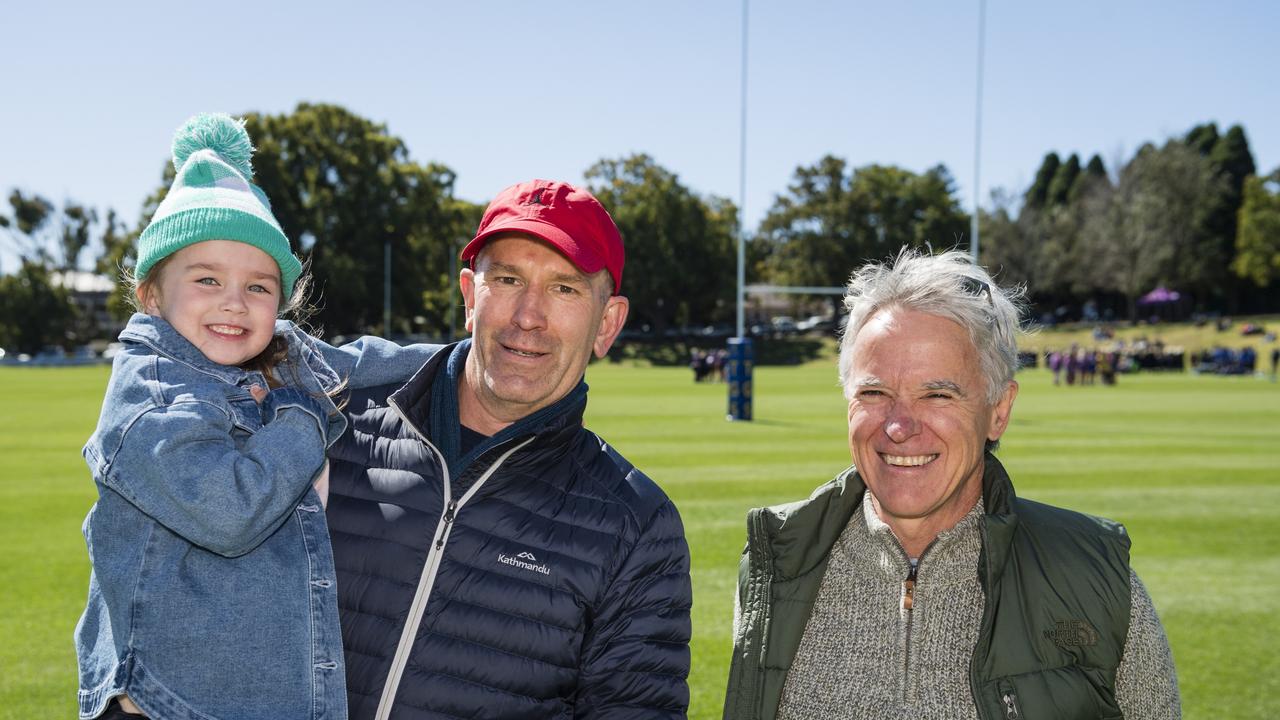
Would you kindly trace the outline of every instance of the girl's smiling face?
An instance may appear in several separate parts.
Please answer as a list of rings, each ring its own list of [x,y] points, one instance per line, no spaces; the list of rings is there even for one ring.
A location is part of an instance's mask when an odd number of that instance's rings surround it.
[[[145,312],[163,318],[210,360],[221,365],[239,366],[259,355],[271,341],[282,296],[280,272],[274,260],[262,250],[242,242],[227,240],[208,240],[189,245],[167,258],[162,267],[154,268],[138,289],[138,298]]]

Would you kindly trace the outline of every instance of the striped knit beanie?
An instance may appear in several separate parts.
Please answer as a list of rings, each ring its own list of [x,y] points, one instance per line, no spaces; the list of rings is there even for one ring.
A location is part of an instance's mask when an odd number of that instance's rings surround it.
[[[251,159],[254,150],[243,122],[221,113],[197,115],[188,120],[175,134],[172,151],[176,177],[169,191],[138,240],[135,276],[140,281],[157,262],[187,246],[206,240],[232,240],[246,243],[262,250],[274,259],[280,269],[284,297],[289,296],[302,268],[301,263],[291,252],[289,241],[271,212],[270,204],[264,193],[250,181],[253,173]]]

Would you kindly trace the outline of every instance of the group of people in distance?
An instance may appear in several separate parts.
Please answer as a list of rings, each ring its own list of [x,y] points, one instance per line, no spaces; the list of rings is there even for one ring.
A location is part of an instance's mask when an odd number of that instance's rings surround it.
[[[689,366],[693,372],[695,382],[726,382],[726,370],[728,359],[728,351],[724,348],[704,350],[696,347],[691,349]]]
[[[303,269],[252,176],[250,141],[240,122],[222,114],[188,120],[174,139],[174,184],[137,242],[136,312],[123,333],[97,428],[83,450],[100,496],[83,525],[92,565],[87,606],[76,628],[80,718],[210,720],[684,718],[689,710],[690,554],[678,510],[661,488],[583,424],[588,361],[606,354],[626,322],[623,240],[607,211],[585,189],[538,179],[498,192],[463,252],[459,282],[470,338],[450,345],[397,345],[371,336],[334,348],[285,320],[305,285]],[[957,251],[933,256],[904,251],[892,262],[858,268],[848,285],[838,371],[847,404],[851,466],[798,503],[750,511],[737,593],[724,718],[1179,718],[1178,687],[1170,648],[1149,596],[1130,566],[1130,540],[1119,524],[1020,498],[995,452],[1017,399],[1017,298]]]
[[[1045,353],[1045,362],[1053,376],[1053,385],[1060,385],[1065,380],[1066,385],[1075,385],[1078,381],[1081,386],[1093,385],[1100,375],[1103,385],[1115,385],[1117,370],[1123,361],[1120,351],[1101,352],[1095,349],[1084,349],[1073,343],[1067,351],[1050,350]]]

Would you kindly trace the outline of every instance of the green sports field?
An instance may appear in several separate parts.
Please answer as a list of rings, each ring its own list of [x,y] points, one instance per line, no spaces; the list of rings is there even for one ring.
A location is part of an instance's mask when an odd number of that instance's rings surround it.
[[[1280,479],[1280,386],[1264,379],[1155,375],[1121,378],[1119,387],[1052,387],[1044,370],[1020,374],[1022,389],[1000,454],[1022,495],[1122,520],[1134,537],[1133,563],[1146,582],[1168,630],[1179,670],[1185,715],[1191,718],[1280,718]],[[587,374],[593,393],[587,422],[667,489],[682,510],[692,551],[695,595],[691,718],[718,718],[728,665],[733,587],[747,508],[802,497],[846,464],[843,405],[830,359],[798,367],[757,369],[754,423],[726,423],[724,385],[694,385],[687,369],[595,364]],[[56,369],[0,368],[0,541],[0,718],[74,717],[75,671],[70,635],[84,599],[88,568],[79,526],[95,495],[78,450],[93,427],[107,375],[106,368]]]

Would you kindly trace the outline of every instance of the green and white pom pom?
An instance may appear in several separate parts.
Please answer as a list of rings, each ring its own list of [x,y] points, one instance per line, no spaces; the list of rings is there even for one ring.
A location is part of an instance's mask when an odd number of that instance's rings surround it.
[[[251,159],[254,149],[249,136],[244,127],[245,121],[235,119],[224,113],[209,113],[193,116],[176,132],[173,140],[172,151],[175,170],[180,170],[192,154],[203,149],[211,149],[248,180],[253,177],[253,171]]]

